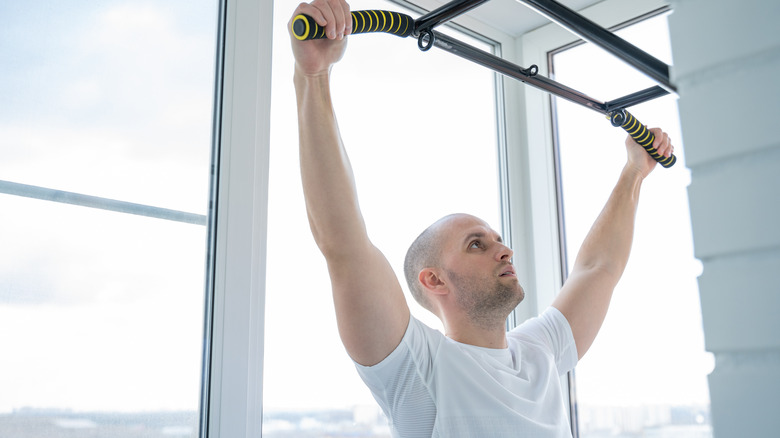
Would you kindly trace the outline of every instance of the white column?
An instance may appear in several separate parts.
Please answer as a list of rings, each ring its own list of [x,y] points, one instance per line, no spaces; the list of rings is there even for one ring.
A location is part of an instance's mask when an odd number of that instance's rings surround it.
[[[680,94],[679,108],[686,151],[686,162],[693,172],[689,194],[696,257],[703,261],[704,269],[699,280],[706,348],[716,356],[716,367],[709,377],[714,433],[717,438],[778,435],[776,415],[780,407],[780,287],[780,141],[776,132],[780,110],[780,37],[776,24],[780,18],[780,2],[773,0],[677,0],[670,21],[674,60],[673,81],[678,85]]]

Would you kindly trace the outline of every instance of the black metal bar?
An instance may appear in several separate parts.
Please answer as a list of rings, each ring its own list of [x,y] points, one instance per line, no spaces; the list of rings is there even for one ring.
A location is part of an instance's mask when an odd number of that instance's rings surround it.
[[[605,115],[615,109],[626,108],[676,91],[669,79],[669,66],[572,10],[553,0],[518,0],[562,26],[570,30],[584,39],[600,46],[654,79],[660,85],[636,92],[608,102],[602,102],[546,77],[530,73],[530,69],[526,69],[487,52],[480,50],[446,35],[436,32],[432,28],[461,15],[489,0],[453,0],[439,8],[426,14],[415,20],[415,35],[419,37],[421,32],[430,34],[426,37],[433,40],[433,45],[441,49],[562,98],[584,106]],[[427,50],[429,46],[420,49]]]
[[[676,89],[670,81],[669,74],[669,66],[665,63],[650,55],[597,24],[554,0],[517,0],[588,41],[601,47],[634,67],[654,80],[661,86],[670,92],[675,93]]]
[[[607,113],[606,104],[577,91],[543,76],[528,73],[528,70],[494,55],[475,48],[467,44],[441,33],[433,32],[434,38],[434,46],[503,74],[560,97],[589,108],[603,114]]]
[[[616,109],[622,109],[660,97],[670,94],[666,89],[658,86],[654,86],[607,102],[604,104],[608,113]]]
[[[415,34],[422,30],[431,30],[437,26],[458,16],[488,1],[489,0],[454,0],[422,16],[415,20]]]

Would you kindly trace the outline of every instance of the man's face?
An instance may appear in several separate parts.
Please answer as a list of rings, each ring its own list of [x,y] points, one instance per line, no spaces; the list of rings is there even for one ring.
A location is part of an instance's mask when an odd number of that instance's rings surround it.
[[[475,217],[466,215],[458,215],[448,220],[443,226],[442,266],[458,304],[475,320],[503,320],[525,296],[512,264],[513,251],[503,244],[501,237],[483,221]]]

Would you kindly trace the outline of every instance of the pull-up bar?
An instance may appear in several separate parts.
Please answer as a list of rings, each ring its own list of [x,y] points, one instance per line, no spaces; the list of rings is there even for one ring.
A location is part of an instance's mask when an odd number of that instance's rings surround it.
[[[553,0],[516,0],[535,10],[549,19],[568,29],[586,41],[590,42],[602,48],[631,65],[651,78],[666,90],[672,93],[676,92],[674,85],[670,83],[669,66],[663,62],[652,56],[578,13]]]
[[[518,0],[586,40],[603,48],[628,63],[654,80],[658,85],[606,102],[602,102],[546,77],[538,75],[538,66],[524,68],[434,30],[438,26],[488,1],[484,0],[454,0],[414,20],[406,14],[378,10],[352,11],[353,26],[352,33],[384,32],[402,37],[413,36],[418,39],[418,47],[425,52],[434,46],[555,95],[606,115],[614,126],[621,126],[664,167],[671,167],[676,161],[676,156],[663,157],[652,146],[655,137],[644,125],[638,122],[625,108],[675,92],[675,88],[669,80],[669,66],[600,26],[554,0]],[[292,22],[293,34],[300,40],[325,38],[325,31],[310,16],[297,15]]]

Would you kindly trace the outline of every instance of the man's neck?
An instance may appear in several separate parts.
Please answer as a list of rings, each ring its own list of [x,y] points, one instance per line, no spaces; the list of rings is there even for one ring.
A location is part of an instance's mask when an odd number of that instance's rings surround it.
[[[487,348],[493,348],[500,349],[507,348],[505,324],[496,324],[492,327],[484,327],[472,324],[462,324],[455,326],[445,324],[445,335],[451,339],[461,343]]]

